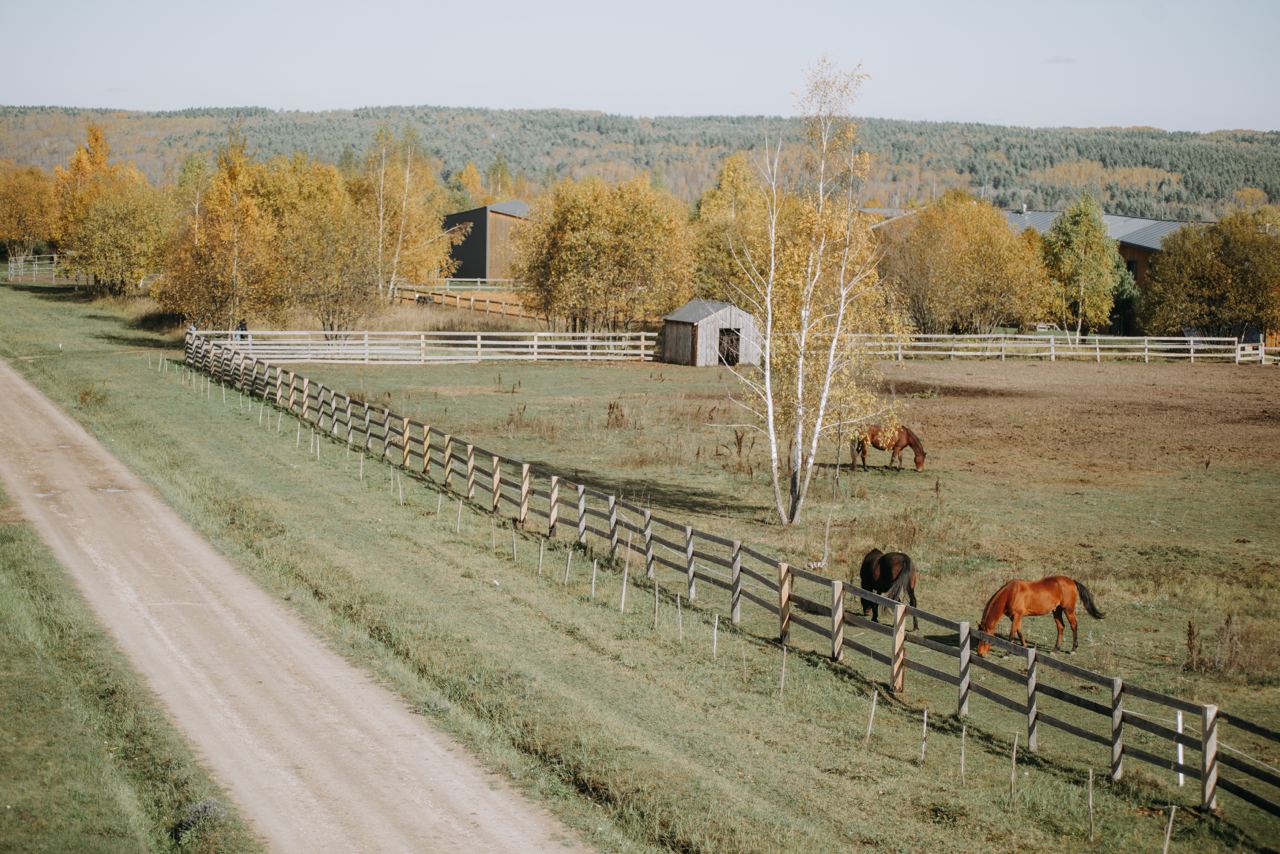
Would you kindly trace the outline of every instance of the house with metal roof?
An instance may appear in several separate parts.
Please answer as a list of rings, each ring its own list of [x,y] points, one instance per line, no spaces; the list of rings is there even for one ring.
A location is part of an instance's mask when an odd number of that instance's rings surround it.
[[[1183,227],[1199,223],[1183,221],[1157,220],[1145,218],[1105,214],[1103,219],[1109,237],[1118,241],[1120,254],[1139,287],[1144,286],[1152,256],[1161,250],[1164,238]],[[1057,211],[1031,211],[1024,209],[1003,211],[1011,229],[1019,234],[1028,228],[1033,228],[1042,235],[1048,231],[1061,212]]]
[[[663,361],[674,364],[701,366],[726,365],[732,367],[740,364],[759,365],[761,356],[761,342],[757,326],[751,314],[728,302],[695,298],[679,309],[665,316],[662,334]]]
[[[517,224],[528,218],[530,210],[528,203],[520,200],[509,200],[447,215],[443,222],[445,229],[467,228],[466,237],[452,248],[451,255],[458,263],[452,277],[459,279],[504,280],[512,278],[513,247],[512,234]]]

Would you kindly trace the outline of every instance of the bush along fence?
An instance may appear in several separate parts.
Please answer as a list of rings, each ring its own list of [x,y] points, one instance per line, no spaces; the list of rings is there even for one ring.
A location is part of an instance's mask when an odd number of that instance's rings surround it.
[[[644,332],[610,333],[527,332],[419,332],[203,331],[198,333],[201,339],[236,351],[247,357],[278,363],[340,363],[421,364],[470,363],[489,361],[652,361],[657,334]]]
[[[1214,810],[1221,790],[1280,817],[1280,773],[1270,765],[1219,740],[1225,726],[1253,751],[1273,755],[1280,746],[1280,732],[1219,710],[1092,671],[958,622],[787,563],[742,543],[663,518],[618,496],[494,453],[431,425],[365,403],[207,335],[188,332],[185,344],[186,365],[294,416],[332,439],[410,472],[494,514],[508,516],[517,527],[554,539],[568,537],[574,548],[599,549],[623,564],[624,586],[633,561],[657,592],[663,583],[696,606],[718,596],[735,626],[743,623],[745,607],[755,609],[753,616],[774,622],[781,644],[791,643],[793,633],[805,632],[836,663],[855,656],[879,666],[891,692],[902,692],[909,672],[953,688],[957,716],[968,717],[974,698],[1025,719],[1026,747],[1037,752],[1043,727],[1071,735],[1109,755],[1111,779],[1123,778],[1126,759],[1199,781],[1201,807]],[[978,640],[1008,654],[999,661],[973,655]],[[861,606],[877,605],[892,618],[886,625],[865,618]],[[907,631],[908,616],[941,633]]]

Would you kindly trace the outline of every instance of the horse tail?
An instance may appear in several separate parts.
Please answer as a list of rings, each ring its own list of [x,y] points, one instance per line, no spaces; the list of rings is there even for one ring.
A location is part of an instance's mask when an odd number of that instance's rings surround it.
[[[903,568],[886,593],[887,597],[901,602],[904,592],[914,586],[914,570],[912,562],[908,555],[903,554]]]
[[[1099,610],[1089,590],[1083,583],[1076,581],[1075,583],[1081,601],[1089,615],[1096,619],[1104,619],[1104,613]]]

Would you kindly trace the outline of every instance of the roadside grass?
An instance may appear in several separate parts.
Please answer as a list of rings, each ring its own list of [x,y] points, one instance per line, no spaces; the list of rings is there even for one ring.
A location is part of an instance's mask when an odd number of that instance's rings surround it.
[[[122,347],[113,340],[123,321],[89,314],[106,312],[41,293],[0,291],[0,350],[152,484],[172,505],[266,588],[287,599],[335,648],[371,669],[415,708],[457,735],[488,764],[543,800],[601,849],[762,850],[951,850],[1074,842],[1088,848],[1083,767],[1060,742],[1022,765],[1014,797],[1008,796],[1010,742],[1019,718],[984,714],[968,723],[966,783],[958,781],[961,722],[949,714],[955,699],[912,678],[905,699],[887,699],[873,670],[832,666],[819,651],[798,645],[789,655],[785,690],[780,693],[781,651],[767,640],[769,622],[749,615],[738,632],[721,620],[716,659],[709,654],[713,610],[681,609],[682,631],[673,600],[660,596],[658,630],[652,628],[653,590],[632,575],[626,614],[617,610],[622,579],[617,567],[602,566],[592,598],[589,561],[577,554],[563,583],[567,553],[560,543],[547,548],[539,577],[537,539],[521,534],[512,561],[509,532],[466,505],[460,516],[452,498],[437,516],[437,493],[409,482],[403,508],[389,469],[366,461],[360,481],[358,457],[324,441],[317,461],[290,421],[273,423],[261,410],[213,387],[207,396],[183,384],[181,372],[157,373],[157,355],[178,356],[175,337],[150,336],[151,346]],[[1176,797],[1162,781],[1131,764],[1121,786],[1097,780],[1097,850],[1157,848],[1165,827],[1160,809]],[[1179,810],[1173,850],[1265,846],[1275,833],[1253,814],[1234,808],[1228,820],[1200,820]],[[919,768],[920,713],[927,704],[932,726],[925,765]],[[463,436],[467,419],[438,407],[432,420]],[[104,400],[92,410],[77,407],[77,394],[90,384],[103,390]],[[872,690],[881,689],[873,737],[862,747]],[[716,515],[754,533],[758,521]],[[595,435],[577,448],[583,460],[596,452]],[[59,353],[50,343],[60,336],[72,343]],[[675,484],[658,484],[679,499]]]
[[[64,571],[4,498],[0,498],[0,735],[0,851],[193,852],[233,852],[262,850],[241,822],[226,794],[219,790],[166,719],[162,709],[96,621]]]

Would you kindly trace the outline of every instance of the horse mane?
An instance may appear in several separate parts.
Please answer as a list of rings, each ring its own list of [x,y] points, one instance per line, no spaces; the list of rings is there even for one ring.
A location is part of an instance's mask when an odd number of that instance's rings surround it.
[[[908,444],[914,451],[922,453],[924,452],[923,445],[911,429],[901,424],[901,428],[904,432],[908,442]]]
[[[989,632],[998,623],[1008,596],[1008,590],[1014,582],[1010,581],[1000,587],[989,599],[984,607],[979,626],[980,631]]]

